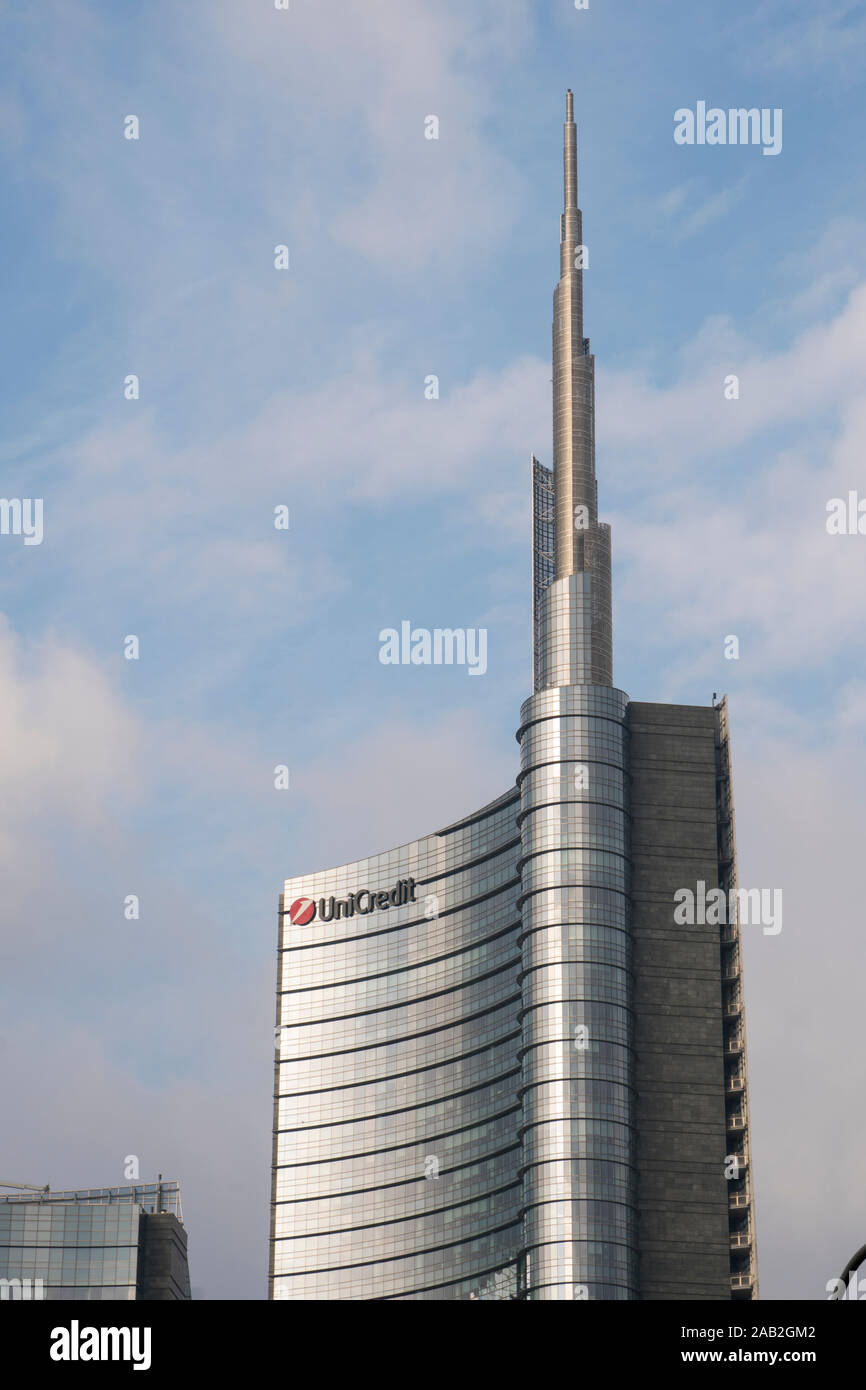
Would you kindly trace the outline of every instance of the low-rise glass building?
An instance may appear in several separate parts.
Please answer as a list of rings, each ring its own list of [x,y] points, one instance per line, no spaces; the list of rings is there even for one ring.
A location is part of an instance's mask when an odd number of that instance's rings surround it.
[[[0,1196],[0,1297],[57,1300],[181,1300],[190,1298],[186,1232],[183,1225],[179,1183],[162,1181],[121,1187]]]

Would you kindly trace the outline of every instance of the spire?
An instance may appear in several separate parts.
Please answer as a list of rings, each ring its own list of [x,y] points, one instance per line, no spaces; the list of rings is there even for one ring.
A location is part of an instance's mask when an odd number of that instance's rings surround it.
[[[566,121],[564,127],[563,152],[564,193],[561,223],[561,256],[560,273],[561,277],[574,266],[574,254],[579,241],[579,213],[577,205],[577,173],[576,128],[573,115],[573,94],[569,88],[566,97]]]
[[[610,528],[598,520],[595,458],[594,363],[588,339],[583,336],[583,270],[587,262],[577,184],[577,138],[572,91],[567,93],[563,140],[563,209],[560,222],[560,278],[554,293],[553,332],[553,429],[554,573],[544,599],[537,599],[538,688],[550,685],[591,684],[610,685],[612,678],[612,645],[610,575]]]
[[[567,94],[563,144],[563,211],[561,217],[560,278],[554,296],[553,349],[553,458],[557,504],[556,575],[560,578],[584,569],[582,537],[574,530],[575,507],[586,507],[588,523],[598,523],[594,450],[594,395],[593,362],[583,335],[583,285],[582,216],[577,203],[577,132],[573,117],[573,95],[569,89]]]

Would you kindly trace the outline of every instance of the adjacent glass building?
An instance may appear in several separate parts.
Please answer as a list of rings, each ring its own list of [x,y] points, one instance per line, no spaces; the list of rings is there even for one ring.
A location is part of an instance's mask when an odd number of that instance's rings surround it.
[[[581,214],[577,202],[576,130],[569,91],[564,132],[564,201],[553,327],[553,468],[532,459],[534,692],[522,706],[517,734],[521,760],[515,786],[489,805],[418,841],[346,866],[287,879],[281,901],[277,1006],[270,1290],[274,1299],[742,1299],[757,1295],[739,925],[677,925],[674,894],[688,885],[737,886],[727,709],[636,703],[612,684],[611,534],[598,515],[595,463],[594,359],[583,331]]]
[[[85,1300],[182,1300],[190,1298],[187,1247],[178,1182],[162,1182],[110,1188],[0,1196],[0,1297],[8,1299]]]

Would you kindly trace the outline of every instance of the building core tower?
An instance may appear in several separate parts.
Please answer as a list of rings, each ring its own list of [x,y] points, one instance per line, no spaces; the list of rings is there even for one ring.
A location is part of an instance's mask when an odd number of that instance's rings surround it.
[[[553,299],[553,471],[533,460],[535,511],[553,512],[555,565],[543,574],[544,557],[535,560],[535,694],[523,705],[519,732],[521,811],[522,1078],[526,1263],[526,1296],[533,1299],[635,1298],[638,1284],[628,782],[627,695],[612,688],[611,558],[610,527],[599,522],[595,468],[594,361],[582,330],[583,224],[577,202],[576,130],[569,90],[564,131],[564,203],[560,231],[560,277]],[[537,538],[544,521],[536,515],[534,531]]]

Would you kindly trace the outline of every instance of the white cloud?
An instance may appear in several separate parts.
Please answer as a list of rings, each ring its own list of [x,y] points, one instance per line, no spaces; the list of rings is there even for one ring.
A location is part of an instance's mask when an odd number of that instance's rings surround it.
[[[382,270],[401,275],[437,263],[467,264],[506,234],[525,187],[515,165],[485,132],[497,118],[490,64],[518,59],[533,29],[528,0],[478,0],[471,8],[412,0],[322,0],[278,12],[271,6],[239,7],[234,0],[154,8],[172,56],[169,70],[145,43],[141,84],[133,84],[109,65],[111,29],[81,3],[50,4],[33,20],[20,21],[19,55],[53,131],[36,167],[60,195],[64,234],[77,252],[127,289],[147,284],[149,300],[217,273],[231,247],[231,217],[208,217],[213,190],[206,185],[209,171],[235,169],[236,189],[251,209],[265,246],[289,237],[297,249],[326,236],[339,248],[362,254]],[[171,97],[174,80],[188,90],[186,65],[195,66],[197,101],[179,106]],[[124,141],[121,122],[132,102],[141,121],[141,141]],[[424,139],[424,119],[431,112],[441,118],[440,140]],[[315,141],[310,143],[309,111],[316,111]]]
[[[836,719],[839,727],[844,730],[866,730],[866,680],[853,678],[844,683],[838,693],[837,700]]]
[[[687,418],[692,433],[693,476],[683,477],[674,491],[659,481],[657,495],[643,474],[644,508],[618,518],[615,528],[617,557],[628,565],[621,601],[636,608],[649,597],[656,612],[663,613],[668,638],[687,639],[694,659],[681,678],[716,669],[724,635],[741,635],[741,662],[754,662],[759,673],[818,666],[838,653],[850,654],[851,633],[866,627],[866,587],[863,583],[866,536],[828,536],[826,502],[863,486],[862,461],[866,444],[866,393],[863,388],[864,363],[853,364],[847,355],[861,325],[866,329],[866,290],[860,289],[838,320],[815,334],[816,361],[811,376],[803,342],[772,360],[753,359],[743,374],[743,395],[756,393],[755,401],[722,401],[722,411],[708,406],[709,375],[660,393],[641,387],[650,418],[659,421],[653,449],[679,462],[681,476],[689,460],[685,440],[679,437]],[[776,451],[751,474],[739,472],[727,480],[711,466],[693,466],[703,452],[748,439],[768,423],[794,425],[833,405],[841,421],[834,439],[825,430],[804,437],[797,449]],[[615,435],[631,428],[620,411],[617,423],[608,403],[606,414]],[[713,432],[712,423],[727,409],[732,423],[727,431]],[[703,405],[704,427],[697,421]]]
[[[7,804],[19,829],[47,814],[59,814],[92,831],[100,821],[110,822],[109,806],[114,798],[136,800],[141,771],[138,764],[139,723],[94,661],[54,633],[26,643],[15,634],[6,618],[0,615],[0,755]],[[6,834],[11,832],[13,821],[5,817]]]
[[[756,1182],[759,1253],[763,1297],[818,1298],[860,1242],[866,1216],[860,1155],[864,1136],[856,1102],[866,1086],[866,1061],[861,1044],[863,948],[859,873],[862,833],[862,788],[866,773],[866,745],[837,722],[796,717],[785,703],[739,697],[732,702],[732,740],[740,883],[783,890],[783,929],[777,937],[744,927],[753,1169]],[[822,1157],[802,1134],[804,1097],[814,1131],[823,1135]]]
[[[742,35],[749,45],[744,50],[743,61],[747,67],[763,72],[807,70],[811,78],[823,68],[829,70],[834,80],[849,76],[859,79],[866,50],[866,19],[862,12],[862,5],[851,0],[822,0],[819,7],[810,0],[803,0],[794,8],[788,0],[773,0],[759,7],[751,19],[763,29],[760,38],[751,23]]]
[[[859,348],[866,330],[866,284],[859,284],[840,312],[828,322],[808,328],[783,350],[763,354],[756,348],[733,351],[724,335],[713,366],[706,361],[706,339],[700,355],[700,374],[687,374],[671,388],[656,389],[642,372],[601,373],[599,396],[599,436],[608,451],[641,446],[664,468],[666,476],[694,468],[694,459],[738,445],[770,426],[797,424],[826,410],[845,408],[866,386],[866,360]],[[739,400],[725,400],[724,379],[730,372],[740,376]]]
[[[673,233],[677,240],[685,240],[726,214],[743,198],[749,175],[745,175],[735,184],[708,194],[700,193],[695,181],[690,181],[673,189],[655,202],[654,206],[666,220],[673,223]]]

